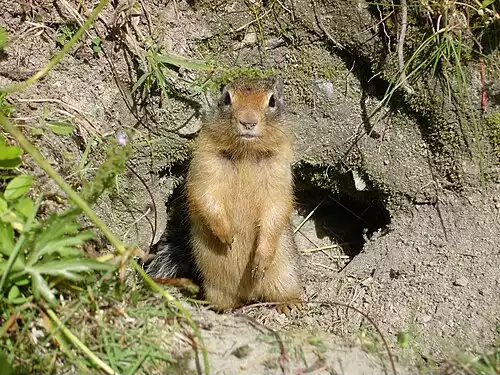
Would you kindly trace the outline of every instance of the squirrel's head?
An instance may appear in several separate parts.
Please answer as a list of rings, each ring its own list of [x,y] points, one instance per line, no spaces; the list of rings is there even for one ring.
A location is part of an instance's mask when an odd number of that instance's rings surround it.
[[[239,151],[247,153],[254,151],[259,152],[272,152],[284,142],[289,141],[283,117],[283,110],[284,102],[282,81],[278,78],[239,78],[221,88],[221,95],[218,102],[217,120],[209,125],[211,131],[221,146],[237,152]]]

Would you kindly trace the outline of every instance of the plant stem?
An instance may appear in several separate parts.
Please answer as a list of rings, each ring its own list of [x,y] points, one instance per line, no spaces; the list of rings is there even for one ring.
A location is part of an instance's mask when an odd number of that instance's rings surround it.
[[[46,308],[45,311],[57,326],[75,346],[82,350],[87,356],[87,357],[101,368],[109,375],[115,374],[115,371],[100,359],[67,328],[58,318],[54,311],[50,308]]]
[[[69,42],[65,44],[61,50],[47,63],[47,65],[25,81],[6,87],[0,89],[0,93],[11,93],[23,90],[23,89],[37,81],[43,77],[66,55],[72,47],[80,38],[86,30],[90,27],[109,0],[101,0],[90,16],[81,27],[74,35]]]

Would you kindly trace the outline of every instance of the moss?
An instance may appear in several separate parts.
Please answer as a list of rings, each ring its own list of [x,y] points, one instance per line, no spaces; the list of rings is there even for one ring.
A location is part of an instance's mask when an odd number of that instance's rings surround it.
[[[492,144],[494,153],[496,157],[500,160],[500,112],[496,112],[487,119],[489,137]]]
[[[259,77],[280,76],[278,69],[268,68],[262,68],[250,66],[237,66],[231,67],[225,66],[207,76],[201,76],[198,81],[200,86],[203,86],[205,90],[215,91],[219,90],[220,86],[229,82],[238,77]]]
[[[143,142],[139,145],[135,145],[134,161],[136,162],[138,167],[145,167],[147,171],[148,168],[156,173],[176,166],[182,164],[190,158],[191,152],[191,142],[176,135],[171,135],[155,139],[150,142]]]
[[[328,53],[323,44],[319,42],[295,49],[290,49],[287,54],[283,66],[287,73],[284,82],[290,92],[286,95],[297,103],[301,103],[312,104],[315,95],[313,83],[314,80],[327,80],[331,82],[336,86],[341,87],[345,87],[345,66],[341,59]]]
[[[316,165],[305,161],[301,161],[294,166],[294,174],[296,178],[298,186],[302,184],[308,184],[328,191],[336,194],[339,190],[340,173],[338,168],[331,168],[326,165]]]

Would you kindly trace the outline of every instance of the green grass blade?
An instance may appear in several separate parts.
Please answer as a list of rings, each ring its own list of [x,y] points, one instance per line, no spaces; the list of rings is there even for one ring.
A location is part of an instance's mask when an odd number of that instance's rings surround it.
[[[61,276],[70,279],[78,279],[81,277],[74,273],[80,273],[94,271],[107,271],[112,269],[116,266],[108,263],[105,263],[90,259],[80,258],[82,259],[60,260],[49,261],[32,267],[33,270],[35,270],[41,274],[56,276]]]
[[[168,64],[192,70],[206,70],[208,71],[213,69],[211,66],[204,63],[198,62],[174,55],[162,53],[156,53],[154,58],[158,61]]]
[[[142,86],[145,80],[149,77],[150,73],[148,72],[146,72],[136,81],[131,90],[131,93],[133,93],[136,91],[138,87]]]
[[[35,262],[42,256],[57,253],[62,256],[76,256],[82,253],[77,249],[73,246],[80,246],[93,237],[93,232],[83,232],[75,236],[69,236],[65,237],[45,243],[43,247],[36,249],[36,253],[30,263]]]

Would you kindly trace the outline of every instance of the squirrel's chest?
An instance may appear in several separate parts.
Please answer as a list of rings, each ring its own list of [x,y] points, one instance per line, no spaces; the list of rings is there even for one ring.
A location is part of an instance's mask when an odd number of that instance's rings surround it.
[[[227,185],[224,194],[224,198],[227,208],[232,212],[232,216],[248,215],[253,216],[252,213],[257,214],[260,210],[261,205],[269,193],[270,181],[271,177],[267,168],[255,164],[242,164],[235,164],[227,178]]]
[[[273,178],[276,179],[276,176],[273,176],[271,172],[271,168],[263,163],[239,163],[234,166],[232,173],[232,187],[235,192],[254,194],[258,196],[266,193],[270,184],[272,184]],[[243,194],[237,194],[240,196]]]

